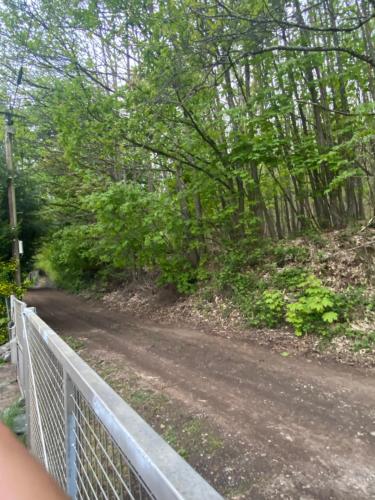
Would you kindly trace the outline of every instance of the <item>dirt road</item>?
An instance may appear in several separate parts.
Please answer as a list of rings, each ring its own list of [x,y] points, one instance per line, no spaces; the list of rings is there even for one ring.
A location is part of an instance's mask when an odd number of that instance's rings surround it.
[[[30,291],[27,298],[28,305],[35,305],[40,316],[60,334],[83,338],[87,350],[106,353],[105,360],[112,356],[158,391],[162,391],[177,406],[207,417],[222,436],[224,445],[230,447],[231,464],[221,463],[212,479],[209,475],[210,467],[201,467],[202,472],[229,497],[259,499],[281,498],[298,499],[375,499],[375,375],[374,371],[292,357],[285,358],[256,345],[216,337],[185,327],[172,328],[133,319],[121,313],[109,311],[99,302],[88,301],[57,290]]]

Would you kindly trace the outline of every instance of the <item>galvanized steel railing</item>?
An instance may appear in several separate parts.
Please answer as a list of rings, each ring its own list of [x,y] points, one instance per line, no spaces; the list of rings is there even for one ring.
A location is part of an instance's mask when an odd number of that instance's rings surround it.
[[[26,304],[12,297],[11,303],[13,339],[12,359],[16,362],[20,387],[26,401],[28,443],[31,451],[73,499],[114,499],[157,499],[164,500],[175,499],[208,500],[222,497],[195,471],[45,323],[39,318],[33,308],[28,308]]]

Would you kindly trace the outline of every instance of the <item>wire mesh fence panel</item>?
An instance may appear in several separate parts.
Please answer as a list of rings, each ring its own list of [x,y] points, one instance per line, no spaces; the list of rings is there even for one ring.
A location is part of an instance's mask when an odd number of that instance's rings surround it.
[[[31,449],[40,460],[45,463],[47,469],[57,480],[62,487],[66,489],[66,468],[64,390],[64,378],[62,365],[56,358],[42,338],[32,325],[28,324],[27,335],[28,352],[30,360],[31,392],[31,405],[30,424],[36,432],[31,434]]]
[[[23,321],[23,311],[26,306],[26,304],[12,297],[11,304],[11,313],[13,322],[15,327],[17,348],[17,371],[19,384],[22,392],[24,395],[24,387],[26,383],[25,366],[26,362],[23,358],[24,352],[23,354],[24,337],[23,328],[24,330]]]
[[[16,355],[17,363],[22,364],[22,375],[20,379],[25,394],[29,445],[32,452],[69,495],[72,499],[93,500],[149,500],[153,499],[172,500],[182,499],[201,500],[221,499],[220,495],[210,486],[158,435],[52,330],[38,317],[33,309],[12,297],[12,317],[15,324],[17,348],[21,356]]]
[[[101,421],[95,414],[88,403],[79,390],[75,389],[72,397],[74,404],[74,432],[77,449],[77,491],[80,498],[114,499],[148,500],[154,497],[137,473],[132,465],[113,440],[110,434]]]

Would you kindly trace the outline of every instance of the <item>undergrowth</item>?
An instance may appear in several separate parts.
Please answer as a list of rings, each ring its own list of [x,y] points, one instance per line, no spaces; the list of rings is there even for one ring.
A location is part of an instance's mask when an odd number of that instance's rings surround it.
[[[337,336],[345,336],[351,340],[354,349],[371,350],[374,346],[375,295],[368,283],[358,286],[361,280],[345,274],[345,267],[350,254],[344,249],[339,251],[348,259],[338,258],[336,246],[348,245],[348,249],[355,246],[352,241],[353,235],[341,231],[334,235],[313,233],[295,240],[286,240],[278,243],[250,238],[245,245],[230,245],[220,250],[211,262],[202,259],[194,272],[169,258],[154,263],[149,272],[154,282],[161,284],[174,284],[177,291],[184,296],[197,292],[208,302],[219,295],[232,304],[249,327],[276,329],[282,327],[290,327],[297,336],[315,334],[328,341]],[[83,259],[85,253],[74,252],[75,271],[70,272],[63,257],[65,252],[70,255],[74,248],[64,240],[64,252],[55,252],[52,259],[56,269],[64,270],[57,283],[66,288],[62,276],[68,276],[70,289],[79,290],[95,285],[95,294],[112,286],[121,286],[132,281],[125,266],[121,270],[108,268],[104,276],[99,267],[87,267]],[[228,306],[223,313],[230,314],[232,309]],[[363,268],[362,275],[372,273]],[[42,258],[45,253],[38,257],[41,264]],[[366,253],[364,261],[369,259]],[[56,262],[62,265],[60,269]]]
[[[16,422],[19,416],[26,414],[25,413],[24,400],[19,400],[1,412],[0,413],[0,421],[7,427],[14,432],[17,432],[16,426],[17,428]],[[23,433],[17,436],[17,437],[22,443],[26,445],[26,437]]]
[[[269,248],[265,247],[247,255],[239,253],[230,255],[223,261],[221,269],[209,285],[212,291],[229,297],[240,311],[245,322],[249,327],[266,328],[278,328],[289,325],[297,336],[316,334],[329,340],[338,335],[346,336],[352,340],[354,350],[371,350],[375,345],[375,329],[370,328],[375,316],[375,294],[365,287],[350,286],[338,291],[326,285],[323,277],[317,277],[311,269],[308,250],[303,247],[297,247],[285,243]]]
[[[20,298],[25,290],[26,283],[21,288],[14,283],[13,276],[16,266],[13,261],[6,262],[0,261],[0,346],[8,341],[8,321],[7,306],[6,302],[12,294]]]

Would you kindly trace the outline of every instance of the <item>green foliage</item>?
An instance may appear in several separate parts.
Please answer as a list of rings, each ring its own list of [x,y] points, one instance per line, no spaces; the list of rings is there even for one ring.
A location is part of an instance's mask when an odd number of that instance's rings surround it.
[[[371,322],[371,315],[375,309],[375,296],[360,287],[350,287],[340,292],[335,292],[323,285],[322,281],[310,273],[306,267],[290,266],[279,268],[273,268],[265,275],[263,265],[251,271],[238,272],[234,271],[242,266],[238,263],[232,270],[230,266],[222,269],[218,282],[223,290],[230,293],[235,305],[239,308],[248,326],[275,328],[288,324],[292,326],[297,336],[311,333],[323,336],[329,339],[336,335],[344,335],[353,339],[355,350],[363,349],[370,350],[374,344],[374,335],[372,331],[366,332],[353,328],[349,325],[358,318],[362,320],[368,317],[367,322]],[[263,275],[258,274],[262,271]]]
[[[375,345],[375,331],[366,332],[349,330],[349,332],[345,335],[354,339],[354,350],[357,351],[361,350],[370,351],[374,349]]]
[[[262,254],[267,257],[264,262],[254,267],[247,263],[251,260],[251,254],[247,255],[239,252],[227,254],[220,271],[216,274],[215,285],[218,291],[227,295],[233,300],[234,305],[238,307],[249,326],[275,328],[288,324],[292,326],[297,337],[309,333],[331,337],[339,333],[346,334],[350,329],[349,323],[357,316],[371,310],[375,302],[371,296],[367,296],[364,289],[356,287],[349,287],[341,292],[335,292],[327,287],[305,267],[300,264],[306,260],[306,249],[298,247],[297,252],[291,252],[290,247],[278,246]],[[275,260],[278,264],[282,263],[283,267],[276,267]],[[286,259],[290,259],[288,265]]]
[[[40,213],[43,200],[41,189],[34,173],[21,171],[16,178],[16,191],[18,223],[17,231],[19,239],[23,241],[24,253],[21,259],[22,271],[30,271],[32,267],[32,260],[41,236],[45,233],[47,226]],[[8,182],[8,175],[2,162],[2,157],[3,153],[0,146],[0,251],[0,260],[6,261],[11,258],[12,243],[13,235],[9,225],[7,188]]]
[[[285,267],[275,272],[272,276],[272,282],[275,287],[282,290],[293,291],[299,287],[306,279],[308,275],[308,271],[303,267]]]
[[[242,308],[246,315],[246,319],[249,324],[253,326],[264,326],[274,328],[281,325],[283,322],[285,311],[285,299],[283,293],[278,290],[274,290],[266,290],[258,295],[259,297],[253,305],[252,300],[255,297],[249,297],[250,301],[247,307]]]
[[[79,225],[75,226],[69,226],[58,231],[44,244],[37,258],[37,264],[41,269],[45,270],[53,281],[59,286],[74,291],[78,291],[93,280],[99,270],[98,264],[95,260],[90,258],[90,254],[93,242],[89,239],[89,228],[85,225]]]
[[[272,15],[275,5],[261,0],[229,2],[227,6],[200,0],[181,0],[177,2],[105,1],[101,4],[50,0],[36,3],[32,11],[7,0],[0,13],[3,84],[0,95],[5,100],[20,53],[28,72],[17,91],[24,108],[16,120],[15,153],[20,221],[18,230],[25,241],[27,267],[41,234],[45,237],[36,262],[62,287],[77,290],[97,283],[101,287],[150,273],[162,284],[173,283],[181,293],[191,293],[214,272],[210,287],[230,296],[251,325],[273,327],[289,322],[298,335],[312,331],[329,334],[337,323],[349,323],[356,309],[370,308],[355,290],[334,294],[307,270],[310,254],[303,242],[306,236],[318,246],[326,245],[321,230],[342,228],[373,214],[373,189],[368,179],[374,170],[374,84],[369,78],[372,8],[362,1],[369,13],[361,15],[355,2],[303,2],[277,2],[277,16]],[[289,50],[280,50],[280,19],[299,20],[301,8],[324,28],[326,51],[313,28],[302,32],[293,21],[282,26]],[[0,226],[0,258],[8,259],[11,236],[7,222]],[[0,164],[1,220],[6,221],[6,172]],[[339,26],[353,27],[335,35],[329,28],[333,15]],[[341,47],[351,47],[350,55],[344,51],[334,52],[338,35]],[[361,19],[368,16],[370,24],[361,25]],[[289,240],[301,234],[298,244]],[[305,45],[308,51],[292,50]]]
[[[12,294],[20,298],[24,291],[24,287],[19,287],[14,283],[13,276],[16,266],[14,262],[0,262],[0,345],[8,341],[8,320],[6,302]]]
[[[273,261],[275,262],[278,267],[283,267],[289,264],[293,263],[297,263],[302,264],[308,261],[309,256],[308,249],[304,246],[282,245],[273,245],[269,251]]]
[[[228,293],[233,293],[240,296],[250,292],[256,285],[257,276],[251,269],[248,269],[248,262],[253,260],[253,255],[258,253],[256,250],[249,255],[247,255],[240,251],[228,251],[223,259],[219,269],[215,274],[215,284],[220,292]]]
[[[2,411],[0,414],[0,421],[10,429],[13,430],[14,424],[14,420],[19,416],[25,413],[25,408],[24,403],[20,400],[15,403]]]
[[[0,345],[1,345],[5,343],[9,340],[8,331],[7,324],[8,326],[8,319],[6,315],[6,309],[2,303],[0,306],[0,313],[2,317],[0,319]]]
[[[304,282],[300,284],[301,291],[297,298],[297,300],[287,305],[286,321],[292,325],[298,337],[306,333],[313,333],[325,335],[329,332],[329,325],[335,322],[339,319],[336,294],[325,286],[323,286],[321,281],[311,274]]]
[[[128,277],[144,270],[159,271],[159,283],[174,283],[181,293],[189,293],[194,290],[199,270],[189,259],[189,254],[195,248],[187,238],[188,232],[192,229],[179,218],[175,217],[176,199],[161,193],[151,193],[134,183],[119,183],[113,185],[104,192],[88,195],[81,201],[92,219],[91,224],[73,224],[57,231],[51,241],[45,243],[38,260],[39,265],[52,275],[58,285],[78,290],[92,281],[109,280],[120,273]]]
[[[282,293],[278,290],[268,290],[264,291],[262,296],[265,309],[263,312],[264,322],[270,326],[276,326],[281,323],[284,315],[285,309],[285,299]]]

